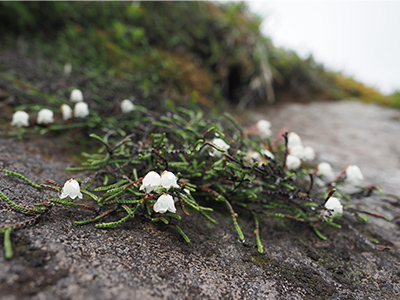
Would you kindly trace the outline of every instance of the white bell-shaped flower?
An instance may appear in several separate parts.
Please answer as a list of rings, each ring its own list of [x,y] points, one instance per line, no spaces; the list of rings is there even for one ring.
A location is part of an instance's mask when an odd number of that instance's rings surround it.
[[[290,154],[289,154],[286,159],[286,166],[288,170],[294,170],[298,169],[301,165],[301,160],[297,157]]]
[[[75,180],[71,178],[67,181],[65,183],[61,191],[60,198],[61,199],[65,199],[63,198],[70,197],[71,199],[75,199],[77,197],[81,199],[83,198],[83,196],[80,190],[80,188],[79,183]]]
[[[135,109],[135,105],[133,104],[131,100],[127,99],[126,99],[122,101],[120,106],[121,108],[122,113],[128,113],[134,110]]]
[[[179,186],[177,183],[177,178],[173,173],[168,171],[164,171],[161,175],[161,184],[164,188],[169,189],[172,187],[177,188],[179,188]]]
[[[349,165],[346,169],[346,182],[347,182],[351,184],[357,184],[364,179],[364,177],[359,167],[355,165]]]
[[[271,124],[269,121],[265,120],[259,120],[256,124],[256,126],[258,130],[259,134],[262,139],[265,139],[271,136]]]
[[[14,113],[12,119],[11,126],[22,127],[28,127],[29,125],[29,114],[24,111],[18,111]]]
[[[310,146],[305,146],[303,150],[303,154],[301,159],[308,161],[311,161],[315,159],[316,155],[315,150]]]
[[[82,102],[83,100],[83,95],[82,91],[78,89],[75,89],[71,91],[70,98],[71,102]]]
[[[272,159],[274,159],[274,155],[268,150],[267,151],[266,149],[262,151],[263,157],[260,153],[253,151],[247,152],[245,157],[244,158],[245,161],[251,164],[255,161],[262,163],[266,163],[267,161],[265,157],[264,156],[266,156]]]
[[[65,121],[69,119],[71,119],[72,115],[72,110],[70,106],[66,104],[62,104],[60,110],[61,108],[62,117],[63,115],[63,120]]]
[[[164,213],[168,211],[169,211],[175,214],[176,210],[174,203],[174,200],[172,196],[168,194],[164,194],[160,196],[155,204],[154,204],[153,208],[155,212],[160,213]]]
[[[330,197],[325,204],[325,209],[323,212],[323,216],[328,217],[333,217],[337,215],[342,215],[343,213],[343,207],[339,199],[335,197]]]
[[[38,113],[37,119],[37,123],[40,124],[49,124],[54,122],[53,115],[54,115],[52,111],[48,109],[41,109]]]
[[[255,160],[256,161],[260,162],[261,160],[261,156],[258,152],[252,151],[248,152],[247,152],[244,158],[245,160],[246,161],[252,164]]]
[[[70,63],[65,63],[64,68],[64,74],[68,76],[71,74],[72,70],[72,64]]]
[[[322,176],[324,180],[329,181],[333,180],[334,178],[334,173],[330,164],[326,162],[322,162],[317,166],[317,170],[316,175],[318,176]]]
[[[292,132],[288,134],[288,148],[290,149],[295,146],[301,146],[302,148],[302,142],[300,137],[297,133],[293,132]]]
[[[266,149],[262,151],[263,154],[268,157],[272,159],[275,159],[275,156],[268,150]]]
[[[226,151],[231,147],[222,139],[220,138],[214,138],[212,141],[212,143],[216,145],[218,147]],[[215,156],[219,157],[223,154],[222,153],[214,148],[209,153],[210,156]]]
[[[304,147],[301,145],[295,145],[289,148],[289,150],[290,154],[300,159],[302,159],[304,155]]]
[[[146,193],[150,193],[151,192],[155,189],[161,185],[161,178],[159,174],[154,171],[150,171],[144,178],[142,181],[142,186],[141,184],[140,190],[144,190]]]
[[[77,102],[74,107],[74,116],[77,117],[84,118],[89,115],[89,113],[88,104],[85,102]]]

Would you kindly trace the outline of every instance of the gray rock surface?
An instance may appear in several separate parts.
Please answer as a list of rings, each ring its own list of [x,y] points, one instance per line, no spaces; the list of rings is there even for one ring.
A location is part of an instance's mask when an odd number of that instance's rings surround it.
[[[322,224],[321,229],[329,239],[321,241],[308,226],[287,220],[263,219],[261,223],[261,235],[266,252],[261,255],[256,250],[251,226],[241,221],[247,240],[245,244],[239,243],[233,226],[217,207],[215,214],[220,221],[217,225],[210,224],[195,214],[184,218],[180,225],[193,241],[187,245],[173,227],[152,223],[142,217],[108,230],[95,229],[93,225],[75,226],[72,221],[90,218],[94,212],[76,210],[57,205],[32,226],[12,232],[11,236],[14,249],[14,258],[8,261],[0,254],[0,299],[264,299],[400,299],[400,285],[399,222],[388,223],[374,218],[365,226],[347,214],[337,222],[343,226],[340,230]],[[346,113],[346,104],[323,104],[304,105],[293,104],[274,112],[270,110],[258,116],[272,120],[275,132],[281,125],[298,132],[303,138],[303,143],[314,147],[321,158],[330,162],[339,170],[350,162],[360,165],[368,182],[379,184],[398,194],[397,182],[390,182],[391,174],[398,174],[398,145],[392,131],[398,129],[398,111],[392,111],[382,119],[384,129],[377,134],[374,130],[375,126],[365,127],[351,118],[342,118]],[[29,137],[21,141],[12,138],[0,137],[0,167],[19,172],[36,182],[42,183],[46,177],[61,182],[72,176],[64,171],[66,167],[77,166],[58,141],[41,137]],[[36,190],[18,179],[0,173],[0,190],[17,203],[39,203],[55,196],[55,192]],[[393,217],[400,215],[399,201],[394,198],[373,196],[356,205],[363,205]],[[6,203],[0,201],[1,225],[26,220],[33,217],[11,211]],[[371,106],[349,103],[358,110],[365,109],[368,117]],[[337,117],[326,123],[330,115],[336,111]],[[353,136],[352,125],[359,129]],[[378,244],[371,242],[370,237],[379,240]],[[305,115],[305,111],[310,111],[311,115]],[[357,148],[360,142],[365,146]]]
[[[274,134],[278,134],[279,130],[285,126],[289,131],[294,131],[300,135],[304,146],[312,146],[316,151],[318,161],[325,161],[331,163],[334,169],[339,172],[349,164],[357,164],[363,172],[367,182],[382,185],[388,193],[399,193],[400,187],[400,110],[380,106],[376,104],[367,104],[357,101],[345,100],[332,102],[317,102],[305,104],[297,103],[291,103],[269,107],[260,108],[251,112],[251,116],[256,119],[266,119],[271,122]]]

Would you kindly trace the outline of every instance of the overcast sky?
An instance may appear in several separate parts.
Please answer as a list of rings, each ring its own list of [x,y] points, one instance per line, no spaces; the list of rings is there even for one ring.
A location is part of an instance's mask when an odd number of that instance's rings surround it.
[[[264,21],[262,25],[262,32],[266,35],[271,36],[275,45],[295,50],[300,56],[305,57],[312,53],[315,59],[331,69],[354,77],[355,79],[375,87],[384,93],[390,93],[396,90],[400,90],[400,1],[270,1],[261,1],[253,0],[247,1],[252,11],[264,17]]]

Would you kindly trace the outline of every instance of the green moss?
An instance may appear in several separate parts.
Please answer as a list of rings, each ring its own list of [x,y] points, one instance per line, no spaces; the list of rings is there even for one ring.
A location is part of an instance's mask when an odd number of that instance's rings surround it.
[[[328,70],[311,56],[305,59],[300,58],[296,52],[274,47],[272,40],[260,33],[261,18],[249,13],[245,3],[177,2],[136,2],[126,2],[0,2],[0,17],[6,25],[2,27],[8,29],[3,34],[8,43],[15,43],[17,36],[24,36],[40,46],[42,52],[60,64],[60,68],[67,62],[90,75],[93,89],[101,84],[105,74],[125,79],[144,91],[163,92],[176,99],[187,96],[194,91],[198,92],[198,100],[207,105],[211,105],[223,97],[244,106],[250,103],[271,102],[289,99],[298,100],[359,98],[367,102],[377,102],[396,106],[398,101],[395,95],[389,100],[373,88],[368,87],[345,75]]]

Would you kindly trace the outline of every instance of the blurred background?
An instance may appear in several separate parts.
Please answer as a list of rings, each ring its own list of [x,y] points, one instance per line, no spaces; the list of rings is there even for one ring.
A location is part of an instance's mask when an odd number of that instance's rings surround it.
[[[367,84],[376,88],[383,93],[390,94],[396,90],[400,89],[400,76],[398,76],[398,67],[400,67],[400,40],[397,36],[400,25],[400,19],[397,15],[400,11],[400,2],[396,1],[249,1],[248,3],[251,11],[262,16],[264,20],[261,26],[261,32],[271,37],[275,45],[295,50],[303,59],[312,54],[315,59],[331,69],[343,72]]]
[[[399,27],[395,15],[400,3],[384,2],[288,2],[268,1],[236,2],[142,2],[0,2],[1,65],[0,71],[10,74],[24,68],[23,64],[11,66],[12,57],[6,57],[5,53],[34,58],[39,64],[32,70],[18,73],[19,80],[25,80],[37,85],[43,74],[40,68],[49,64],[56,69],[50,72],[69,74],[69,85],[85,85],[94,92],[106,83],[109,89],[103,92],[104,98],[111,97],[126,86],[135,87],[141,93],[154,93],[175,100],[190,98],[194,93],[198,102],[208,106],[215,106],[223,100],[233,104],[240,109],[261,104],[334,100],[356,98],[362,101],[400,107],[399,79],[393,73],[399,60],[391,51],[399,52],[395,30]],[[60,93],[60,85],[52,87],[45,87],[45,92]]]

